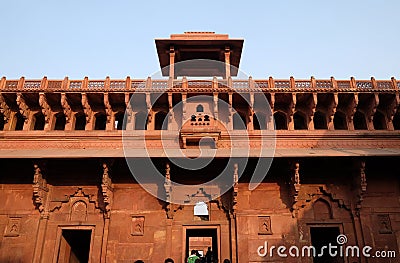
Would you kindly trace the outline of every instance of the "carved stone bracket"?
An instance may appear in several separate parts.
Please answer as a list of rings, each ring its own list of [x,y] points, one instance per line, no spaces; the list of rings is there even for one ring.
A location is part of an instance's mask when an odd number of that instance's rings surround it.
[[[11,114],[11,110],[8,106],[5,100],[5,99],[1,93],[0,94],[0,113],[2,114],[4,118],[4,122],[7,123],[9,121]]]
[[[356,111],[357,111],[358,101],[359,103],[358,97],[358,93],[354,93],[354,95],[353,100],[349,102],[349,104],[348,109],[346,114],[348,118],[348,122],[352,124],[353,127],[351,128],[354,130],[353,118]]]
[[[51,109],[48,103],[46,98],[45,93],[39,93],[39,104],[41,108],[41,110],[43,114],[45,119],[45,123],[48,124],[49,124],[50,119],[51,115]]]
[[[87,95],[86,93],[82,93],[82,105],[84,113],[86,117],[86,123],[89,123],[91,121],[92,111],[91,107],[88,101]]]
[[[25,101],[24,97],[23,97],[22,93],[17,93],[17,96],[16,101],[19,108],[19,110],[21,114],[24,118],[26,124],[28,122],[29,114],[30,114],[30,110],[28,106]]]
[[[72,110],[68,102],[68,100],[66,94],[67,93],[61,93],[61,105],[63,109],[64,114],[66,118],[66,123],[69,123],[71,119],[72,115]]]
[[[47,184],[47,182],[45,178],[42,173],[42,170],[38,164],[34,164],[34,169],[33,190],[33,200],[35,205],[38,209],[42,216],[47,212],[45,208],[46,208],[47,198],[49,190]]]
[[[113,187],[110,173],[110,163],[105,162],[101,165],[103,166],[103,171],[101,189],[103,198],[104,206],[104,216],[107,218],[111,217],[110,216],[111,209],[113,200]]]

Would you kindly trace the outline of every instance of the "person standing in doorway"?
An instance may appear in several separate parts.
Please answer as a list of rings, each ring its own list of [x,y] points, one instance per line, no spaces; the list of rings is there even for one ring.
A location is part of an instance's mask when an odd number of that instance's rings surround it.
[[[212,250],[211,252],[211,247],[208,247],[208,249],[205,256],[206,261],[204,262],[208,263],[212,263],[214,259],[213,254]]]
[[[192,250],[191,253],[192,254],[188,257],[187,262],[188,263],[195,263],[197,259],[198,259],[200,258],[196,255],[197,253],[197,251],[196,250]]]

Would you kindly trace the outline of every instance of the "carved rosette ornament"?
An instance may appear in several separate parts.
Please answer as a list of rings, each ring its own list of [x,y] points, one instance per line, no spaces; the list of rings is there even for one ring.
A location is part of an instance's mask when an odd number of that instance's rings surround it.
[[[103,163],[103,171],[101,189],[103,198],[104,206],[104,214],[107,219],[108,217],[109,219],[111,210],[113,197],[113,191],[112,182],[110,174],[110,165],[106,163]]]
[[[35,206],[38,208],[39,212],[43,215],[45,212],[45,206],[47,199],[48,192],[49,190],[47,186],[47,182],[43,175],[40,167],[36,164],[34,164],[34,170],[33,191],[33,198]]]
[[[11,114],[11,110],[8,106],[5,100],[5,99],[1,93],[0,94],[0,113],[2,114],[4,118],[4,122],[7,123],[9,121]]]

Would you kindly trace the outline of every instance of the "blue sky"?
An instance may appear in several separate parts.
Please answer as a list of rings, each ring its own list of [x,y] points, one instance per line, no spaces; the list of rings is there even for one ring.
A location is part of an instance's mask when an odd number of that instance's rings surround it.
[[[1,6],[0,27],[0,74],[10,79],[22,76],[29,78],[41,78],[45,75],[53,79],[61,79],[65,76],[75,79],[82,79],[85,75],[92,79],[102,79],[108,76],[112,78],[124,78],[128,75],[134,78],[145,78],[159,69],[155,47],[154,38],[167,38],[172,33],[181,33],[185,31],[214,31],[218,33],[228,33],[232,38],[245,38],[240,69],[255,78],[262,79],[267,77],[308,79],[312,76],[323,78],[349,79],[351,75],[359,79],[368,79],[372,76],[378,79],[388,79],[393,76],[400,80],[400,20],[399,15],[400,1],[370,0],[358,1],[344,0],[326,1],[212,1],[99,1],[90,0],[78,1],[74,0],[62,1],[14,1],[3,1]]]

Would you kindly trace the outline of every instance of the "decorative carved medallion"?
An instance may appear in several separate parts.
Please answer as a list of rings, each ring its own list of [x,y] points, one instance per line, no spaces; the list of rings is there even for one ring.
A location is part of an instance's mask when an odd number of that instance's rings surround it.
[[[19,216],[10,216],[8,220],[8,223],[5,229],[4,237],[18,237],[20,234],[21,221],[21,217]]]
[[[145,217],[143,216],[132,215],[131,231],[131,235],[134,236],[143,236],[144,234],[144,225]]]
[[[379,214],[378,217],[379,229],[379,233],[382,234],[393,234],[392,229],[389,214]]]
[[[259,216],[258,219],[258,234],[261,235],[271,235],[272,233],[271,223],[271,219],[270,216]]]

